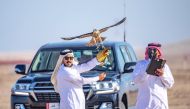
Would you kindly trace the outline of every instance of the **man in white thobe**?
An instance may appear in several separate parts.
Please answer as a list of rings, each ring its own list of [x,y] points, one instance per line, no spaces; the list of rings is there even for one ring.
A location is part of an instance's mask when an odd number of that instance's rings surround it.
[[[87,71],[88,71],[93,68],[97,65],[101,64],[101,62],[105,59],[108,54],[107,52],[99,52],[97,56],[97,57],[86,63],[80,65],[74,64],[74,55],[72,51],[67,49],[63,51],[62,51],[59,58],[55,69],[52,75],[51,80],[51,81],[54,85],[55,91],[59,93],[60,95],[60,109],[85,109],[85,97],[83,91],[83,84],[88,84],[99,80],[103,80],[105,78],[106,74],[104,73],[98,74],[100,75],[96,77],[86,78],[80,76],[80,73]],[[61,59],[62,61],[62,62],[60,61]]]
[[[169,66],[166,63],[163,68],[159,69],[157,69],[155,73],[158,75],[156,76],[147,74],[146,69],[152,58],[162,58],[162,56],[161,45],[156,43],[150,43],[146,49],[145,56],[145,60],[142,60],[138,62],[133,72],[133,75],[134,83],[137,84],[138,88],[138,94],[136,106],[136,109],[166,109],[170,108],[168,106],[167,89],[172,87],[172,86],[174,83],[174,79],[170,70]]]

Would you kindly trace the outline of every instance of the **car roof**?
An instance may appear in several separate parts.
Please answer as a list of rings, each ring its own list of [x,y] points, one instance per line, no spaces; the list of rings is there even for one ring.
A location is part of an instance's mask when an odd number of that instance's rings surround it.
[[[86,44],[88,42],[84,42],[72,41],[66,41],[68,42],[65,41],[63,42],[49,43],[46,44],[41,47],[41,49],[47,49],[51,48],[49,49],[53,48],[51,49],[56,48],[64,48],[62,47],[67,48],[72,48],[83,47],[87,47]],[[123,42],[109,41],[110,42],[106,41],[102,43],[104,44],[102,45],[109,46],[124,45],[129,44],[127,42]]]

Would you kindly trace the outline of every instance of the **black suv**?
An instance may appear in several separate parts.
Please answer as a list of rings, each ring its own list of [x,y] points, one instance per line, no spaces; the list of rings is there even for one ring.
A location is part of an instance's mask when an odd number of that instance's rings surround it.
[[[59,102],[60,98],[58,93],[55,92],[53,86],[50,81],[51,75],[54,69],[59,56],[61,50],[68,49],[72,49],[76,58],[75,59],[80,63],[86,62],[95,57],[98,51],[95,47],[87,47],[85,42],[63,42],[61,43],[53,43],[47,44],[41,47],[36,54],[27,72],[26,71],[26,65],[20,64],[15,66],[15,73],[25,75],[17,80],[15,84],[12,88],[11,99],[11,109],[59,109]],[[104,81],[99,81],[92,84],[87,84],[83,86],[83,88],[86,100],[86,109],[127,109],[134,106],[136,99],[137,89],[136,85],[132,82],[131,78],[133,69],[137,59],[133,49],[128,43],[124,42],[105,42],[104,46],[110,49],[110,53],[103,66],[97,66],[88,72],[82,73],[82,76],[87,77],[91,77],[96,76],[103,71],[107,73],[107,76]]]

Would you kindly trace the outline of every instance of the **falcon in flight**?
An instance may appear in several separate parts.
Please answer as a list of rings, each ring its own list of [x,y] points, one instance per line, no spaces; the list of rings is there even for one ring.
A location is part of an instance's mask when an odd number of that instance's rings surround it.
[[[101,36],[101,33],[106,31],[110,28],[121,24],[122,23],[126,20],[126,17],[124,18],[120,21],[113,25],[100,29],[99,30],[95,29],[94,28],[93,32],[88,33],[77,36],[71,37],[64,37],[60,39],[66,40],[70,40],[78,38],[82,38],[91,37],[90,43],[89,41],[87,44],[87,46],[93,46],[98,44],[102,44],[102,43],[106,38]]]

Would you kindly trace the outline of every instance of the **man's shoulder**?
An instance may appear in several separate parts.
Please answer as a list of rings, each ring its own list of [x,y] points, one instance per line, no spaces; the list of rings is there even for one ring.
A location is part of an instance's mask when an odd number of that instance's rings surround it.
[[[145,66],[146,66],[150,63],[149,62],[148,60],[141,60],[137,61],[136,67],[137,66],[142,66],[140,67]]]
[[[170,68],[167,63],[164,65],[165,70],[166,69],[170,69]]]
[[[148,60],[144,60],[146,59],[137,61],[137,64],[144,64],[148,62]]]

